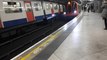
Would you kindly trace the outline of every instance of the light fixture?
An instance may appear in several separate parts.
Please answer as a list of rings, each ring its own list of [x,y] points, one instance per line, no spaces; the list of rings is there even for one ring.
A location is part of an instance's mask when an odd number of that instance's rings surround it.
[[[65,15],[66,13],[67,12],[62,13]]]

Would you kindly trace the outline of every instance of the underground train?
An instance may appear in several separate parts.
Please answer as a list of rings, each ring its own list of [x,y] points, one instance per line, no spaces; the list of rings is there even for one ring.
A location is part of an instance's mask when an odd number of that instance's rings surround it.
[[[70,2],[68,2],[66,9],[67,7],[67,14],[65,15],[70,16],[74,16],[78,15],[79,11],[78,10],[78,3],[74,1]]]
[[[15,26],[28,23],[31,22],[35,22],[33,21],[38,22],[43,21],[44,17],[46,17],[48,19],[53,18],[51,17],[57,16],[57,15],[62,13],[67,16],[71,14],[72,12],[73,11],[74,11],[73,14],[74,12],[76,16],[78,13],[78,6],[76,2],[74,2],[67,4],[67,9],[66,6],[66,5],[61,4],[57,3],[50,2],[44,1],[40,2],[42,1],[24,1],[14,0],[16,1],[12,0],[0,0],[0,28],[3,28]],[[76,7],[76,9],[73,8]]]
[[[66,19],[66,20],[70,20],[74,18],[76,16],[81,12],[81,5],[75,1],[69,1],[67,4],[65,10],[66,8],[66,12],[64,12]]]

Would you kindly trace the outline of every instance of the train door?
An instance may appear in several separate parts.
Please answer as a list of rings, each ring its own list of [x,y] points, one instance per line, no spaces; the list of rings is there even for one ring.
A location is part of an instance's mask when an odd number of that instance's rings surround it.
[[[2,23],[0,19],[0,28],[2,28]]]
[[[34,16],[32,8],[31,3],[30,1],[26,1],[24,2],[25,6],[26,12],[28,22],[30,22],[34,21]]]
[[[0,30],[2,28],[2,24],[1,17],[0,15]]]

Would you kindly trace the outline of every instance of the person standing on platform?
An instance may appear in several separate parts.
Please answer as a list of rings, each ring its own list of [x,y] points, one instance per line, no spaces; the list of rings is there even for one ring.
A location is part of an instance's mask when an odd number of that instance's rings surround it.
[[[87,7],[87,11],[90,12],[90,5],[88,3]]]
[[[86,11],[86,6],[84,6],[84,11]]]
[[[103,10],[102,13],[102,17],[104,21],[105,27],[104,29],[107,30],[107,1],[104,1],[102,5]]]
[[[93,7],[92,3],[90,6],[91,12],[93,12],[94,5]]]

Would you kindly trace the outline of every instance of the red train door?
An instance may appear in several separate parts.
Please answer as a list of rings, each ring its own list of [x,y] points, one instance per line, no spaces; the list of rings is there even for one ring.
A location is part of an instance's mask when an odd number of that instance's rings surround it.
[[[30,22],[34,21],[34,18],[33,11],[31,6],[31,2],[30,1],[26,1],[24,2],[25,6],[27,18],[27,21]]]

